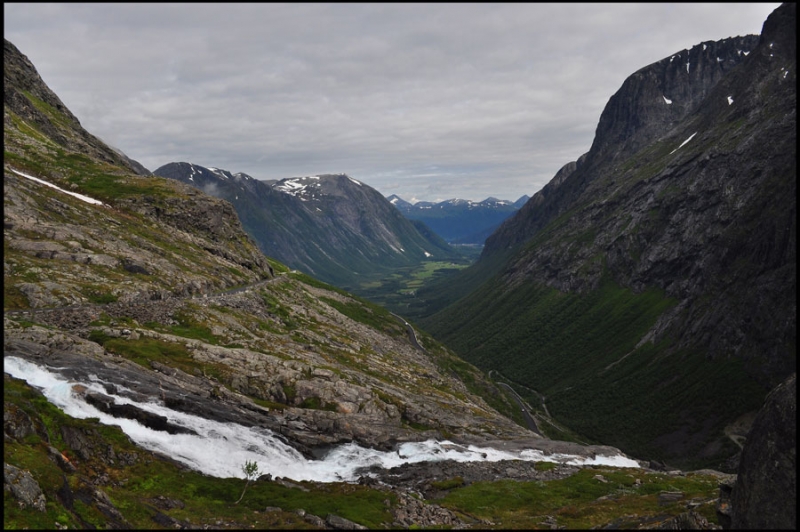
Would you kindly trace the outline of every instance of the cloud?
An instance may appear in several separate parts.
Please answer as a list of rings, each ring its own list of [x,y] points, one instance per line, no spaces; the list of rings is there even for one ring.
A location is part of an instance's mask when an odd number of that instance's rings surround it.
[[[760,31],[762,23],[777,4],[69,4],[10,4],[5,4],[5,35],[34,63],[44,79],[88,129],[152,170],[171,161],[185,161],[246,173],[262,180],[343,171],[385,193],[431,200],[455,197],[479,200],[491,195],[510,200],[542,188],[562,165],[589,150],[602,108],[628,75],[642,67],[700,42]]]

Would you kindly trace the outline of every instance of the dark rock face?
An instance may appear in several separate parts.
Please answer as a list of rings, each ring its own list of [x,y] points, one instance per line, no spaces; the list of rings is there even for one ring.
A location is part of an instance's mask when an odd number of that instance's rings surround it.
[[[714,363],[751,387],[741,395],[752,411],[764,394],[796,369],[796,135],[796,37],[794,4],[784,4],[766,21],[762,35],[704,43],[670,56],[633,74],[610,100],[600,120],[594,144],[584,156],[564,166],[549,183],[487,240],[480,261],[450,283],[454,290],[469,283],[475,290],[448,308],[435,307],[420,323],[470,361],[489,366],[498,359],[481,345],[520,331],[502,361],[504,366],[521,367],[541,354],[517,346],[537,346],[548,340],[543,332],[527,328],[521,316],[538,303],[511,305],[516,289],[534,286],[587,297],[601,294],[601,283],[608,281],[635,294],[658,290],[675,305],[658,316],[646,332],[635,331],[638,349],[652,345],[664,354],[644,374],[663,363],[663,379],[680,379],[665,357],[689,352],[698,365]],[[713,446],[692,451],[674,443],[686,431],[676,430],[650,440],[665,460],[717,453]],[[584,364],[576,356],[559,360],[547,385],[557,389],[560,380],[573,380]],[[718,411],[686,414],[693,422],[723,425],[745,412],[714,407]],[[609,365],[607,375],[637,380],[636,370]],[[512,308],[504,317],[490,316],[495,328],[484,327],[490,317],[478,314],[485,308]],[[458,345],[481,322],[481,336]],[[575,402],[565,406],[573,419],[582,416]],[[607,351],[609,343],[590,345],[587,353]],[[691,392],[676,383],[687,403],[695,403]],[[652,399],[660,390],[649,388],[647,398]],[[720,429],[714,429],[720,437],[717,448],[725,443]],[[586,374],[585,381],[596,382],[596,374]],[[715,371],[714,379],[733,382]],[[602,415],[623,415],[614,408]]]
[[[735,37],[715,42],[711,41],[698,44],[653,64],[641,69],[626,79],[619,91],[612,96],[601,115],[594,142],[589,153],[590,159],[617,160],[634,153],[677,125],[690,114],[727,72],[742,62],[758,43],[758,36],[751,35],[743,37]]]
[[[624,159],[673,129],[690,114],[727,72],[743,62],[759,41],[758,36],[751,35],[698,44],[690,50],[684,50],[641,69],[626,79],[622,86],[610,99],[601,115],[591,149],[578,160],[566,164],[546,186],[523,207],[518,215],[508,220],[486,242],[485,254],[505,249],[530,238],[557,215],[569,209],[571,203],[582,193],[587,182],[594,179],[603,171],[602,166]],[[582,167],[580,174],[575,171]]]
[[[797,405],[795,373],[771,392],[752,427],[743,450],[736,484],[733,490],[731,505],[732,509],[731,529],[796,529],[796,427]]]

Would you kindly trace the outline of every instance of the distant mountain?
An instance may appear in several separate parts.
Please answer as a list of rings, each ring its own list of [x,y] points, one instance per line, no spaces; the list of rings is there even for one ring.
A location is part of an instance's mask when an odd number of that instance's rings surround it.
[[[233,204],[245,229],[256,241],[263,252],[293,268],[301,270],[329,283],[346,288],[355,288],[365,275],[381,274],[400,267],[414,265],[429,259],[451,259],[459,254],[442,240],[404,217],[376,190],[344,174],[298,177],[269,182],[260,181],[246,174],[181,162],[167,164],[155,170],[155,174],[192,185],[211,195],[225,199]]]
[[[436,203],[423,201],[413,204],[404,200],[395,194],[386,198],[409,219],[421,221],[431,228],[434,232],[448,242],[454,244],[473,244],[482,245],[484,241],[502,222],[513,214],[530,198],[526,195],[521,197],[516,202],[512,202],[491,197],[479,202],[460,199],[452,199]]]
[[[796,6],[784,3],[764,23],[762,35],[704,42],[677,52],[632,74],[604,107],[590,151],[565,167],[487,240],[480,260],[442,285],[419,289],[416,297],[428,306],[413,318],[475,365],[496,371],[546,396],[548,410],[560,421],[590,439],[617,446],[638,456],[652,456],[679,465],[728,467],[739,448],[728,435],[739,418],[758,409],[767,391],[796,370]]]

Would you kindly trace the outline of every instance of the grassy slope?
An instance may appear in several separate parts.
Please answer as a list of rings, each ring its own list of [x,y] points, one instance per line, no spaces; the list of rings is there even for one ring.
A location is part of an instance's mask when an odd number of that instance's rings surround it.
[[[599,290],[585,294],[568,294],[534,283],[527,283],[511,288],[505,287],[495,279],[452,307],[424,321],[426,328],[470,362],[485,370],[496,369],[517,382],[545,394],[550,412],[560,421],[590,440],[616,446],[640,458],[676,459],[667,449],[697,456],[697,461],[680,462],[684,466],[714,465],[732,450],[730,442],[720,441],[703,451],[713,440],[712,433],[722,431],[722,419],[710,426],[697,426],[688,420],[722,411],[742,413],[759,408],[760,402],[753,400],[765,393],[744,376],[740,366],[730,361],[711,361],[698,353],[679,351],[666,355],[670,342],[636,344],[654,324],[660,314],[675,304],[660,291],[652,288],[638,295],[605,279]],[[532,395],[526,399],[538,404],[538,398]],[[682,382],[680,391],[673,386],[675,381]]]

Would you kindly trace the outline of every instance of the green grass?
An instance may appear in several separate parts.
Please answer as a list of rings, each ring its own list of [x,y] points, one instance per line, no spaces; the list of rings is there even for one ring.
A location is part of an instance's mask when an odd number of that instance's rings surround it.
[[[186,507],[163,511],[173,518],[188,521],[197,526],[214,525],[218,519],[236,523],[237,527],[265,529],[311,527],[295,511],[300,509],[324,519],[328,514],[335,514],[371,528],[382,528],[393,519],[384,501],[396,502],[396,495],[353,484],[335,483],[319,485],[302,482],[305,491],[271,482],[252,482],[240,504],[235,505],[244,485],[244,479],[211,477],[156,458],[152,454],[134,446],[118,427],[100,425],[95,419],[77,420],[69,417],[21,380],[5,379],[4,404],[21,408],[36,422],[41,419],[51,445],[75,456],[60,436],[62,427],[78,427],[84,435],[84,442],[93,454],[92,458],[73,460],[79,470],[72,473],[63,473],[47,455],[47,441],[36,434],[21,443],[13,442],[4,444],[4,461],[20,468],[29,470],[44,492],[47,502],[45,513],[19,506],[9,491],[4,493],[4,529],[52,529],[56,521],[74,528],[85,528],[87,524],[99,528],[108,528],[112,522],[95,505],[82,502],[75,497],[72,511],[61,505],[57,492],[62,488],[65,478],[74,493],[87,486],[104,491],[131,526],[137,529],[157,527],[151,518],[156,514],[150,498],[160,496],[182,501]],[[116,453],[135,453],[138,457],[134,465],[128,466],[108,462],[104,459],[109,445]],[[96,485],[90,483],[102,474],[109,476],[109,483]],[[263,513],[266,506],[281,507],[283,512]]]
[[[700,475],[673,477],[646,474],[636,469],[585,468],[565,479],[544,482],[538,481],[524,482],[509,480],[493,482],[476,482],[464,487],[454,487],[439,503],[445,507],[460,513],[502,524],[502,528],[550,528],[542,523],[548,515],[555,518],[559,526],[569,529],[586,529],[606,524],[616,516],[633,515],[677,515],[687,510],[683,504],[678,503],[662,506],[657,502],[660,491],[682,491],[684,500],[695,498],[711,499],[718,496],[718,483],[715,477]],[[716,522],[713,505],[707,505],[702,511],[711,522]],[[594,479],[600,474],[607,482]]]
[[[514,382],[545,394],[550,413],[583,441],[617,446],[636,457],[664,459],[685,467],[718,467],[731,449],[720,438],[725,416],[757,409],[765,391],[752,380],[736,360],[710,360],[701,353],[673,348],[673,340],[666,338],[656,344],[648,343],[635,347],[659,316],[676,303],[655,288],[637,294],[605,278],[597,290],[581,294],[564,293],[537,283],[526,283],[510,288],[495,279],[452,307],[423,321],[422,325],[467,360],[485,371],[494,370],[514,377]],[[530,404],[537,404],[539,397],[517,390]],[[698,426],[692,419],[713,419],[707,426]],[[676,394],[669,383],[680,382],[682,394]],[[676,458],[675,453],[693,458]]]

